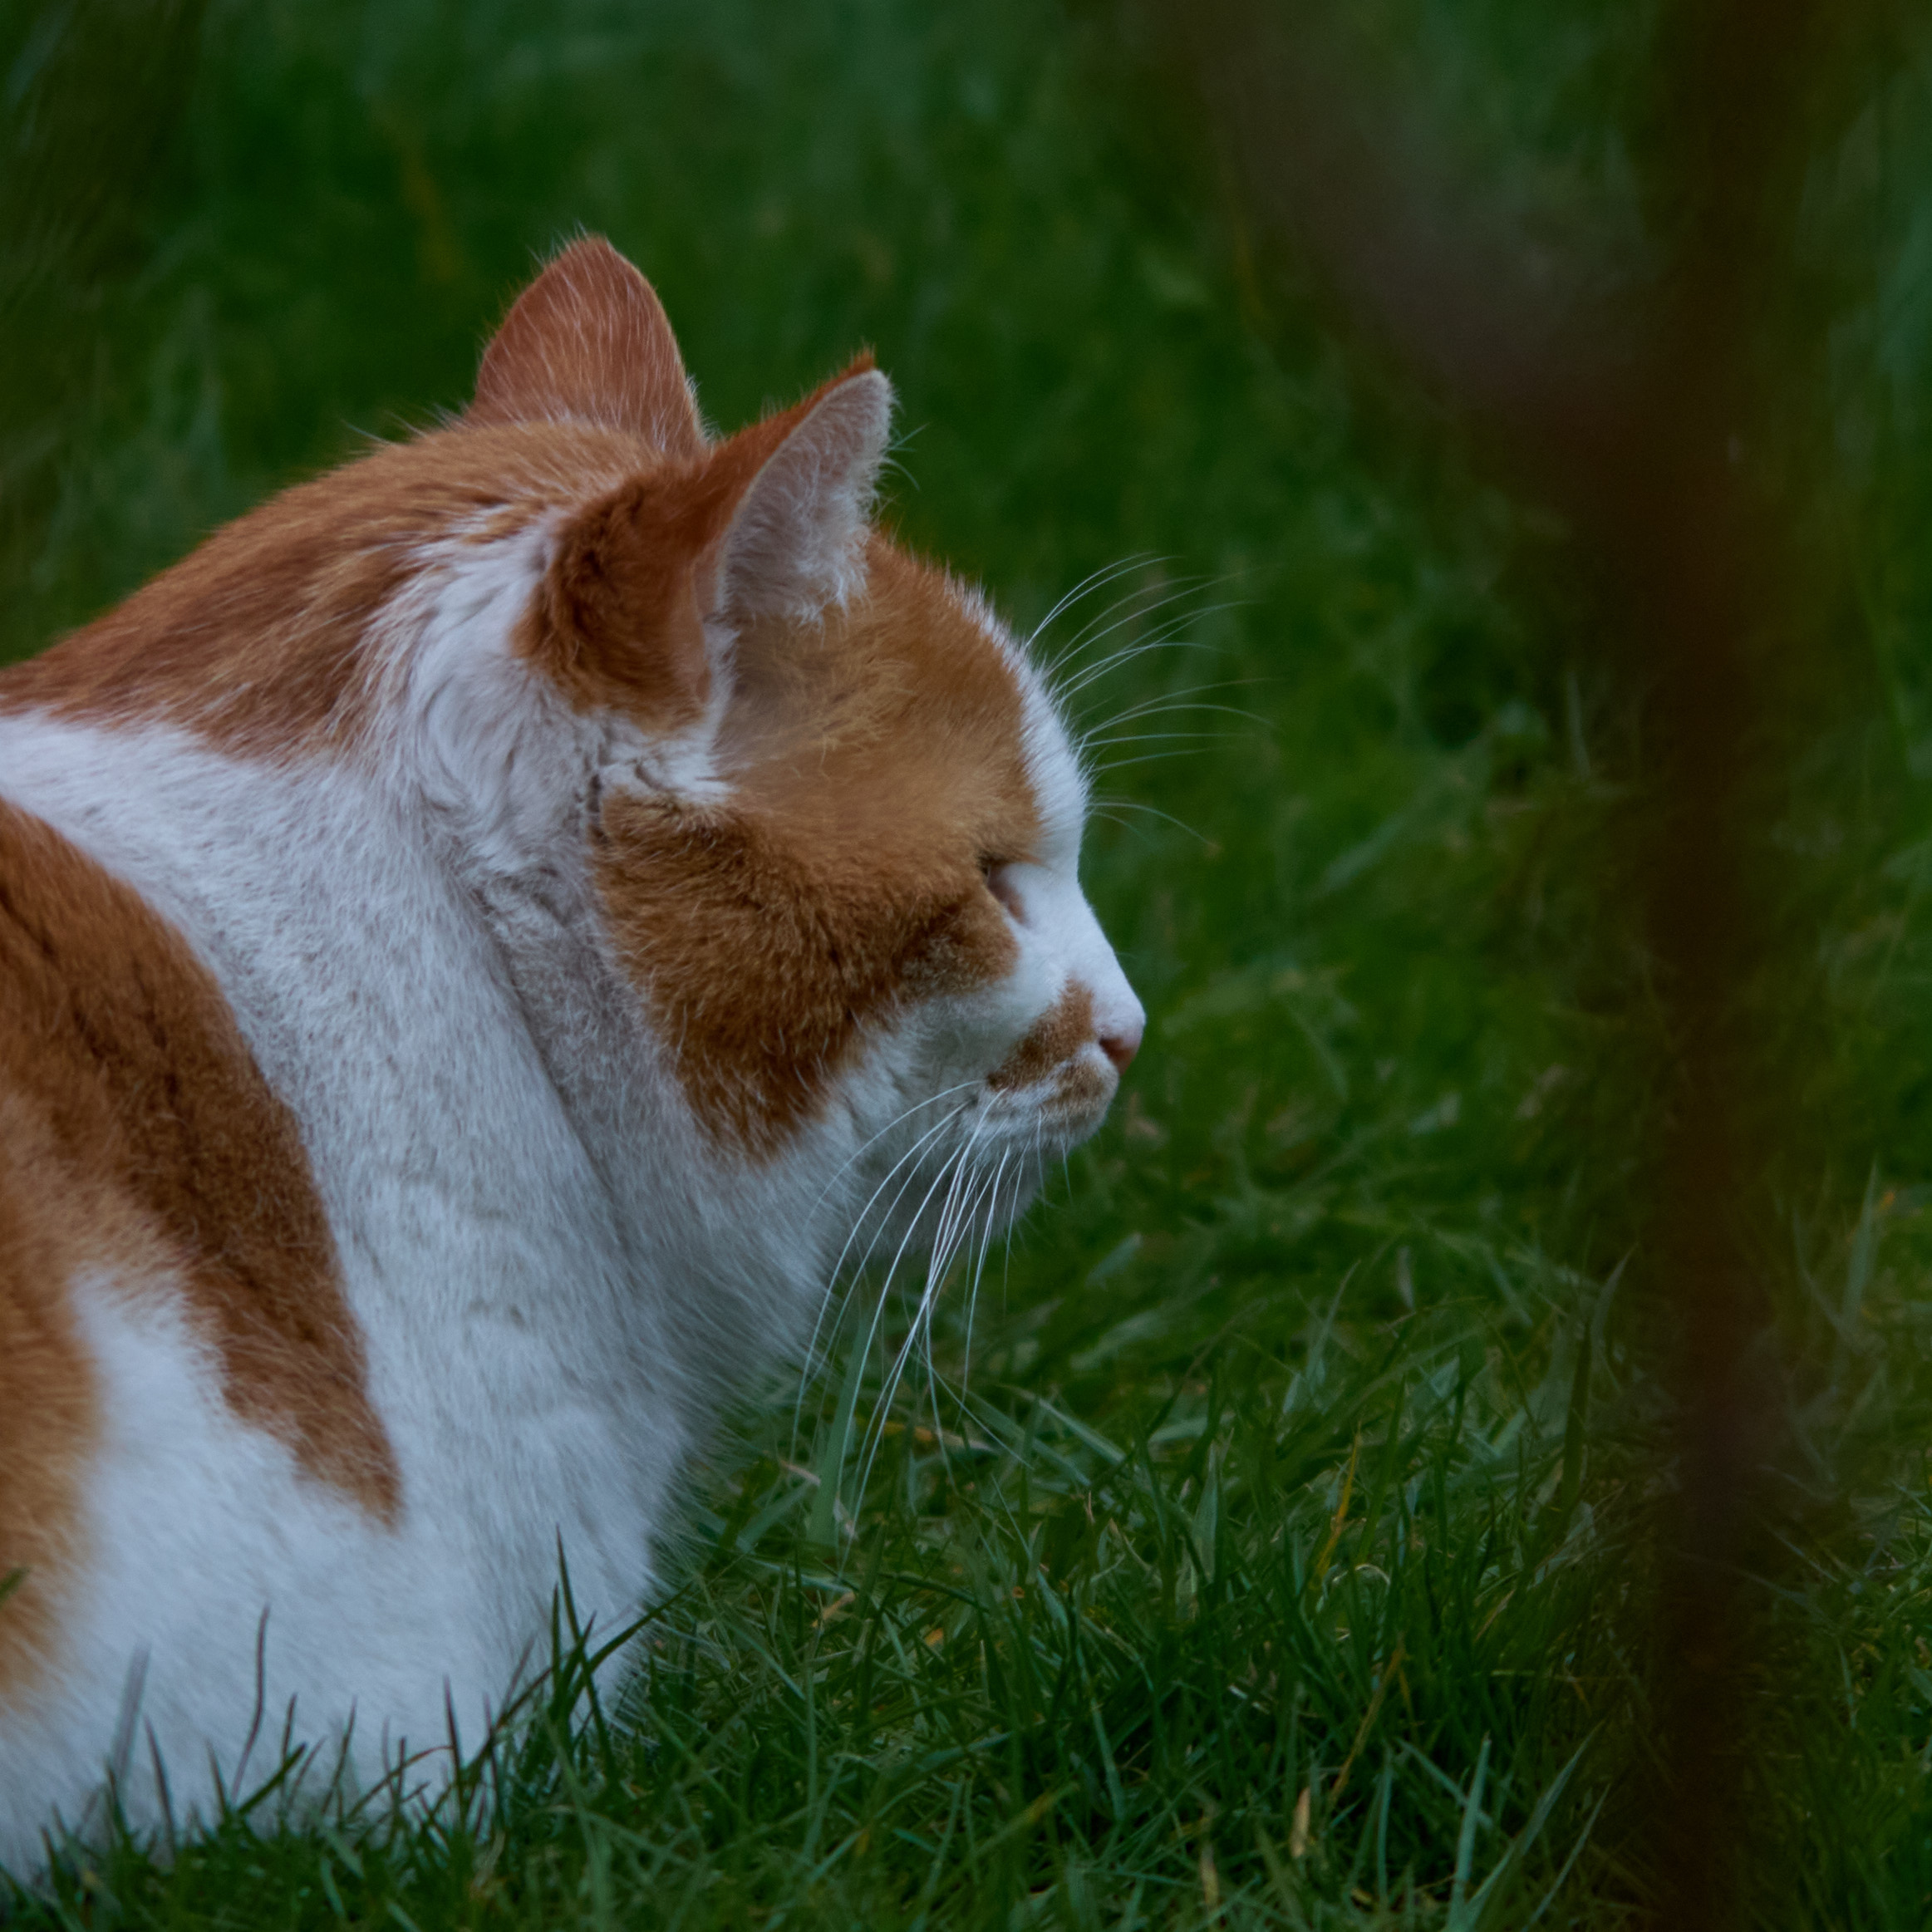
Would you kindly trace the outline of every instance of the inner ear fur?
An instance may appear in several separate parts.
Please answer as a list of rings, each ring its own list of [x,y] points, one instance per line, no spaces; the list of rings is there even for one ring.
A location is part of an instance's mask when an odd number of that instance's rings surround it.
[[[603,238],[587,236],[566,247],[519,296],[483,356],[474,398],[464,419],[470,425],[581,420],[642,435],[671,460],[694,461],[707,445],[671,324],[652,288],[639,271]]]
[[[770,614],[808,620],[857,592],[864,584],[863,544],[873,489],[889,435],[892,391],[867,355],[794,407],[771,415],[692,460],[651,469],[587,506],[564,530],[536,607],[527,649],[580,707],[622,709],[661,728],[676,729],[705,715],[714,675],[705,624]]]

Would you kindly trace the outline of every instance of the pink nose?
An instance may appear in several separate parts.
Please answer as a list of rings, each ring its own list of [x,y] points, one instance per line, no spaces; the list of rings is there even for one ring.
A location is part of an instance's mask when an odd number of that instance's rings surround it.
[[[1098,1044],[1118,1071],[1123,1074],[1138,1053],[1143,1036],[1143,1029],[1138,1025],[1129,1030],[1099,1035]]]

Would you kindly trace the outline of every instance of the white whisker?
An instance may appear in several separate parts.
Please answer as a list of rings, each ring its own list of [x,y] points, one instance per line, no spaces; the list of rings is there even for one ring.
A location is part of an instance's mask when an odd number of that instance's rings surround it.
[[[1168,622],[1151,643],[1175,642],[1204,618],[1220,617],[1222,612],[1246,609],[1247,597],[1227,597],[1223,601],[1189,606]],[[1207,585],[1208,578],[1194,578],[1182,581],[1172,594],[1147,602],[1089,641],[1093,643],[1139,618],[1143,621],[1182,602]],[[1080,672],[1080,681],[1071,690],[1079,690],[1099,676],[1105,676],[1112,659],[1105,659]],[[1199,643],[1193,649],[1214,649]]]
[[[1097,735],[1145,718],[1198,712],[1231,716],[1251,723],[1266,725],[1267,719],[1241,708],[1206,701],[1209,694],[1255,687],[1263,681],[1253,679],[1215,681],[1143,701],[1092,724],[1083,735],[1083,743]]]
[[[1082,740],[1081,749],[1084,753],[1114,745],[1138,745],[1163,743],[1224,743],[1232,740],[1237,735],[1225,731],[1189,730],[1183,731],[1120,734],[1107,737],[1095,737]]]
[[[1063,594],[1030,633],[1026,641],[1029,651],[1037,646],[1044,633],[1059,617],[1084,597],[1128,574],[1135,568],[1156,568],[1165,560],[1148,553],[1135,553],[1094,571]],[[1079,637],[1077,633],[1074,648],[1077,646]]]
[[[907,1105],[885,1124],[869,1135],[834,1172],[814,1202],[812,1212],[815,1214],[838,1182],[877,1142],[910,1118],[955,1093],[977,1087],[981,1083],[979,1075],[946,1086]]]
[[[1070,705],[1079,694],[1121,666],[1160,650],[1178,650],[1212,652],[1218,648],[1173,632],[1140,640],[1124,646],[1084,669],[1075,677],[1058,688],[1056,695],[1062,705]]]
[[[1191,824],[1172,814],[1139,801],[1115,798],[1093,800],[1090,808],[1091,816],[1105,819],[1133,829],[1128,823],[1114,815],[1120,811],[1137,811],[1161,820],[1185,833],[1207,848],[1213,849],[1216,843]]]
[[[907,1335],[882,1385],[879,1404],[866,1438],[872,1445],[858,1489],[862,1495],[882,1434],[884,1422],[907,1362],[923,1329],[929,1332],[933,1307],[957,1249],[958,1207],[963,1186],[971,1188],[969,1158],[978,1140],[980,1128],[976,1125],[954,1166],[952,1182],[941,1210],[925,1290],[917,1305]]]
[[[1138,586],[1114,600],[1094,617],[1054,656],[1051,668],[1056,671],[1128,626],[1148,622],[1161,612],[1182,602],[1201,587],[1201,580],[1163,581]]]
[[[1197,745],[1152,752],[1133,757],[1117,758],[1093,763],[1089,769],[1090,776],[1099,777],[1143,765],[1199,755],[1204,747]],[[1220,741],[1225,742],[1228,735],[1221,735]]]
[[[971,1140],[948,1158],[942,1165],[908,1226],[883,1279],[862,1348],[863,1355],[868,1357],[878,1335],[897,1269],[920,1221],[941,1185],[956,1176],[972,1144]],[[882,1396],[861,1445],[871,1439],[876,1428],[882,1428],[885,1406],[890,1396],[889,1388]],[[863,1495],[865,1480],[863,1475],[855,1493]],[[872,1461],[868,1456],[863,1465],[865,1474],[868,1476]]]
[[[971,1358],[972,1337],[980,1286],[996,1222],[1000,1188],[1012,1153],[1003,1152],[986,1194],[985,1225],[968,1288],[962,1360],[961,1400],[963,1404]]]
[[[897,1161],[877,1185],[853,1222],[852,1230],[827,1276],[825,1294],[809,1340],[794,1407],[793,1441],[795,1448],[802,1421],[803,1404],[811,1380],[817,1371],[819,1338],[823,1330],[826,1316],[838,1298],[838,1282],[853,1245],[866,1226],[874,1206],[897,1173],[916,1160],[930,1141],[958,1118],[971,1106],[968,1101],[953,1109],[922,1134]],[[912,1182],[916,1167],[899,1188],[884,1217],[887,1220]],[[883,1220],[854,1271],[855,1276],[863,1267],[883,1227]],[[888,1132],[920,1109],[917,1106],[906,1109],[880,1133]],[[976,1079],[942,1090],[942,1094],[957,1091],[960,1087],[978,1085]],[[866,1143],[868,1147],[881,1136],[876,1133]]]

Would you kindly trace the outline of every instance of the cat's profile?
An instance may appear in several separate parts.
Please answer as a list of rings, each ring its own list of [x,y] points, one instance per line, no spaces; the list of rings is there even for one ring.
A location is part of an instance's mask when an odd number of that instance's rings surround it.
[[[662,309],[644,279],[602,241],[572,245],[524,293],[489,349],[465,415],[276,497],[57,649],[0,675],[0,1576],[18,1573],[0,1609],[0,1864],[31,1867],[49,1820],[81,1821],[117,1753],[120,1799],[138,1826],[160,1817],[158,1757],[179,1816],[240,1773],[252,1728],[351,1743],[366,1777],[406,1749],[478,1733],[543,1637],[563,1551],[581,1615],[621,1624],[647,1594],[669,1482],[735,1385],[809,1331],[845,1240],[868,1217],[917,1236],[961,1175],[1019,1206],[1040,1163],[1096,1127],[1140,1038],[1142,1013],[1077,884],[1084,781],[1044,683],[983,602],[868,527],[892,398],[868,359],[735,436],[709,439]]]

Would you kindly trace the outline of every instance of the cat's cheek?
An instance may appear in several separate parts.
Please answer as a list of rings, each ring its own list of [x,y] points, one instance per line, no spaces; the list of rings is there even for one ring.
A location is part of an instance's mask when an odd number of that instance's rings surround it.
[[[1012,976],[1020,949],[1007,917],[984,890],[976,873],[917,853],[892,865],[835,868],[795,829],[752,812],[687,809],[672,799],[617,794],[606,799],[593,840],[592,861],[607,937],[617,964],[674,1055],[681,1083],[700,1121],[721,1144],[774,1158],[820,1110],[830,1091],[850,1070],[862,1041],[881,1030],[931,1036],[920,1015],[969,1005]],[[949,1080],[989,1070],[972,1060],[940,1054]]]
[[[976,881],[976,891],[961,899],[905,956],[901,1025],[916,1040],[924,1079],[933,1088],[951,1090],[986,1080],[1034,1024],[1054,990],[1040,961],[1005,914]]]
[[[974,878],[974,890],[953,900],[908,948],[901,967],[907,994],[912,1002],[971,996],[1010,979],[1020,959],[1020,947],[1006,916]]]

